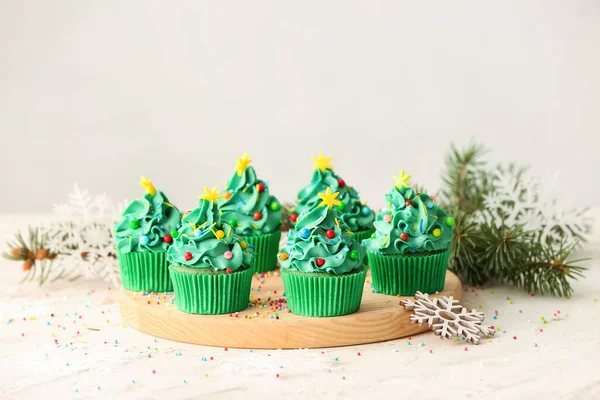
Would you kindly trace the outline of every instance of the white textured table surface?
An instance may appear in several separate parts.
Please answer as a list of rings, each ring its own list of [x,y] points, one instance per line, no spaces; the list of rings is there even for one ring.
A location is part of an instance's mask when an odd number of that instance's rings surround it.
[[[1,260],[0,265],[0,399],[49,398],[204,398],[247,398],[255,395],[273,398],[409,398],[416,395],[419,399],[480,397],[491,398],[600,398],[600,302],[600,269],[595,261],[589,263],[588,278],[574,284],[575,294],[571,299],[541,297],[504,287],[488,287],[464,292],[463,305],[478,308],[486,313],[486,323],[502,328],[491,341],[485,340],[478,346],[439,339],[430,332],[407,339],[344,348],[270,351],[228,349],[188,345],[151,337],[123,326],[117,302],[118,291],[100,282],[80,281],[71,284],[57,283],[40,288],[33,284],[18,285],[22,275],[20,263]],[[18,216],[0,216],[0,239],[6,239],[18,228],[25,227],[32,217]],[[594,240],[580,256],[597,257],[600,253],[600,241]],[[497,320],[492,318],[497,309]]]

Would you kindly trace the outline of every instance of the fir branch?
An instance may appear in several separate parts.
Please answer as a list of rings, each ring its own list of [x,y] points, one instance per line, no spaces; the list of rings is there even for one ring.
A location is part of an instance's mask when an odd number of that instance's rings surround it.
[[[525,224],[517,222],[521,215],[517,209],[518,203],[534,204],[541,201],[535,189],[524,176],[527,169],[513,164],[501,165],[489,170],[481,157],[487,152],[481,145],[471,144],[461,151],[453,145],[446,161],[446,169],[443,176],[444,187],[442,192],[446,201],[442,206],[455,220],[453,241],[449,266],[465,283],[473,285],[497,282],[510,284],[534,293],[567,296],[572,294],[571,280],[581,277],[585,268],[580,265],[583,260],[567,260],[579,241],[584,241],[583,233],[590,231],[587,223],[561,224],[567,228],[553,227],[553,235],[543,237],[542,232],[529,229]],[[578,242],[569,246],[563,243],[567,237],[575,238]],[[572,220],[578,221],[582,214],[574,210]],[[501,188],[501,201],[496,198],[497,187]],[[558,222],[550,221],[548,227]],[[535,210],[533,217],[538,218]]]
[[[538,242],[533,244],[535,251],[533,251],[529,260],[521,265],[519,269],[515,269],[513,275],[508,278],[509,282],[530,292],[542,294],[548,294],[558,296],[571,297],[572,290],[569,279],[577,280],[577,278],[585,276],[581,273],[587,269],[579,264],[590,259],[567,260],[577,245],[565,246],[563,242],[557,250],[550,246]]]
[[[477,180],[486,177],[482,173],[482,169],[485,164],[481,159],[487,152],[481,145],[472,143],[463,150],[459,150],[456,146],[452,144],[450,151],[446,158],[446,170],[442,177],[443,181],[446,186],[442,192],[446,200],[454,202],[460,209],[468,212],[480,208],[482,201],[482,190],[484,187]]]

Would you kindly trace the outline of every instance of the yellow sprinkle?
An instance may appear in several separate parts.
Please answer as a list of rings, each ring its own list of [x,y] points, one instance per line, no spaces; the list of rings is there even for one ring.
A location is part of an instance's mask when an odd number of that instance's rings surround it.
[[[173,206],[172,204],[167,202],[164,202],[162,203],[170,207],[174,207]]]
[[[385,246],[386,245],[388,240],[389,240],[389,234],[387,235],[386,236],[383,242],[382,241],[382,246]]]
[[[256,229],[258,229],[258,226],[254,224],[252,224],[252,227]]]
[[[31,316],[29,319],[32,321],[36,320],[38,318],[34,316]]]
[[[391,203],[389,202],[388,201],[387,206],[388,211],[391,210]]]

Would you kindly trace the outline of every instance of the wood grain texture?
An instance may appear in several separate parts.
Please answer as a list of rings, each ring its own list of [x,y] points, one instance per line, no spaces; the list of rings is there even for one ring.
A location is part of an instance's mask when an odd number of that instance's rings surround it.
[[[420,326],[410,323],[409,318],[410,312],[404,310],[399,304],[400,297],[372,293],[369,283],[371,275],[367,275],[361,307],[357,313],[340,317],[326,318],[303,317],[289,313],[287,309],[278,312],[279,319],[269,318],[272,313],[266,313],[270,308],[251,307],[240,313],[238,318],[227,315],[193,315],[178,311],[176,305],[164,300],[168,296],[157,294],[152,296],[148,305],[149,298],[138,293],[134,293],[121,289],[119,298],[121,314],[128,325],[142,332],[158,337],[181,342],[221,347],[267,349],[312,348],[334,347],[377,342],[401,338],[423,332],[428,329],[426,325]],[[252,296],[263,299],[270,297],[277,298],[284,292],[280,274],[276,271],[262,280],[254,276]],[[439,295],[452,296],[460,301],[462,293],[462,286],[459,279],[448,270],[444,289]],[[246,319],[246,315],[253,315],[258,311],[260,315],[251,319]],[[158,304],[157,296],[161,296],[162,301]]]

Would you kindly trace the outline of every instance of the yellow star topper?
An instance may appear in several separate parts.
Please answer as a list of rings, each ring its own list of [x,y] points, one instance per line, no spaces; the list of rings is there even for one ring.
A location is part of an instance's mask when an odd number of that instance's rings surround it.
[[[328,187],[325,193],[318,193],[318,195],[322,200],[322,201],[319,205],[319,207],[324,205],[328,206],[329,209],[332,209],[333,206],[337,206],[341,204],[341,201],[336,199],[338,197],[339,193],[340,192],[331,193],[331,191],[329,187]]]
[[[319,169],[323,172],[328,169],[332,169],[333,171],[333,166],[329,163],[332,159],[332,157],[324,157],[323,152],[319,152],[319,157],[311,157],[311,159],[315,164],[313,169]]]
[[[406,175],[404,170],[402,169],[399,174],[398,176],[393,177],[393,178],[396,182],[396,188],[401,189],[399,188],[405,187],[409,187],[408,182],[408,181],[411,177],[411,175]]]
[[[199,195],[199,199],[203,199],[209,201],[215,201],[215,203],[218,198],[221,198],[224,196],[220,194],[219,195],[217,186],[216,186],[211,190],[206,186],[204,186],[204,194],[200,196]]]
[[[141,176],[141,180],[139,184],[145,189],[147,194],[149,194],[153,196],[156,194],[156,190],[152,183],[152,181],[148,180],[145,176]]]
[[[236,164],[235,171],[237,172],[238,176],[242,176],[243,173],[248,166],[251,162],[252,160],[249,158],[247,153],[244,153],[241,158],[236,158]]]

